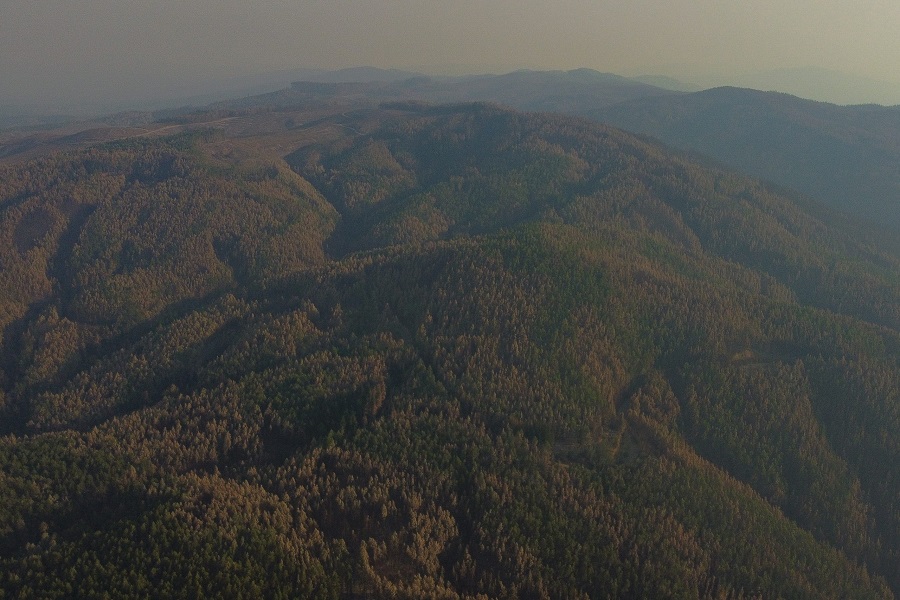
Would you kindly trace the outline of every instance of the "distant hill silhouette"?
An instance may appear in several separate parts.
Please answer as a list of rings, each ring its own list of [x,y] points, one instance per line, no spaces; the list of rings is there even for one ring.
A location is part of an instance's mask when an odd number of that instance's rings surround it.
[[[693,94],[637,99],[591,112],[593,118],[633,131],[654,136],[671,145],[700,152],[739,170],[797,190],[821,200],[838,209],[884,224],[900,225],[900,107],[884,107],[875,105],[841,106],[811,101],[784,94],[736,88],[718,88]]]
[[[396,77],[400,72],[387,71],[371,73],[365,69],[356,80],[350,78],[356,72],[351,70],[308,78],[294,83],[292,90],[336,96],[356,94],[367,96],[374,100],[401,99],[412,99],[438,103],[484,101],[503,104],[523,110],[554,112],[585,115],[598,108],[638,98],[679,93],[621,76],[585,69],[567,71],[535,71],[523,70],[500,75],[485,75],[458,77],[434,77],[410,74],[406,79]],[[326,89],[313,84],[334,84]]]
[[[664,89],[683,92],[691,92],[702,91],[703,87],[692,83],[688,83],[671,77],[658,75],[644,75],[630,78],[636,81]]]
[[[421,75],[418,73],[395,69],[384,69],[373,67],[353,67],[336,70],[324,70],[317,72],[311,72],[303,77],[304,80],[313,81],[338,83],[343,82],[392,82],[404,80]]]

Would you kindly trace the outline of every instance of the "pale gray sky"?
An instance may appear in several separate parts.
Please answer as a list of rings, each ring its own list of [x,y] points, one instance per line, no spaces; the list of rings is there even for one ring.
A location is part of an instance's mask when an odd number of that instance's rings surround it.
[[[586,67],[627,75],[662,74],[679,77],[742,74],[770,69],[815,66],[891,82],[900,80],[900,1],[891,0],[489,0],[0,0],[0,104],[35,102],[38,98],[56,103],[81,102],[104,96],[115,101],[168,96],[219,78],[282,69],[368,65],[416,70],[498,71],[516,68],[563,69]]]

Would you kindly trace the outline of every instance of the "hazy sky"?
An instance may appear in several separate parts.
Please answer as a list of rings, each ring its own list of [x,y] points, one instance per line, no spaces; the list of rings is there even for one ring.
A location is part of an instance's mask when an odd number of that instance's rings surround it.
[[[68,100],[79,102],[103,95],[115,100],[170,95],[214,79],[280,69],[369,65],[417,70],[498,71],[525,67],[538,69],[587,67],[626,75],[663,74],[685,77],[703,74],[747,73],[775,68],[817,66],[896,83],[900,76],[900,1],[887,0],[535,0],[0,0],[0,103]]]

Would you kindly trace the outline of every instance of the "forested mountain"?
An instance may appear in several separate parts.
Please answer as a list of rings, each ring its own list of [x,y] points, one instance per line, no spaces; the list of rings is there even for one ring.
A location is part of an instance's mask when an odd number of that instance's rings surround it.
[[[894,254],[804,210],[790,198],[750,178],[702,165],[617,129],[569,117],[523,114],[489,105],[430,107],[408,103],[351,111],[339,103],[329,108],[256,109],[184,120],[211,126],[169,128],[170,137],[136,136],[0,167],[0,325],[3,331],[0,412],[0,589],[9,597],[135,596],[501,598],[531,597],[892,598],[900,591],[900,263]]]
[[[598,108],[590,117],[633,131],[648,134],[680,148],[695,150],[742,171],[800,191],[841,210],[892,228],[900,227],[900,107],[886,107],[874,105],[840,106],[806,100],[784,94],[736,88],[717,88],[692,94],[632,100],[613,107]]]

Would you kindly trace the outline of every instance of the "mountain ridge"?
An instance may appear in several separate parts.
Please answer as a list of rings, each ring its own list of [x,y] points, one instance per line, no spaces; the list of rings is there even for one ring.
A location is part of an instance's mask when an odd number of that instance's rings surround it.
[[[898,151],[896,132],[900,129],[900,111],[895,107],[864,106],[844,107],[804,100],[789,95],[732,88],[717,88],[668,101],[640,100],[597,111],[593,116],[609,123],[653,136],[677,147],[693,149],[750,174],[796,189],[846,212],[892,224],[899,218],[895,200],[899,191],[900,177],[895,164]]]

